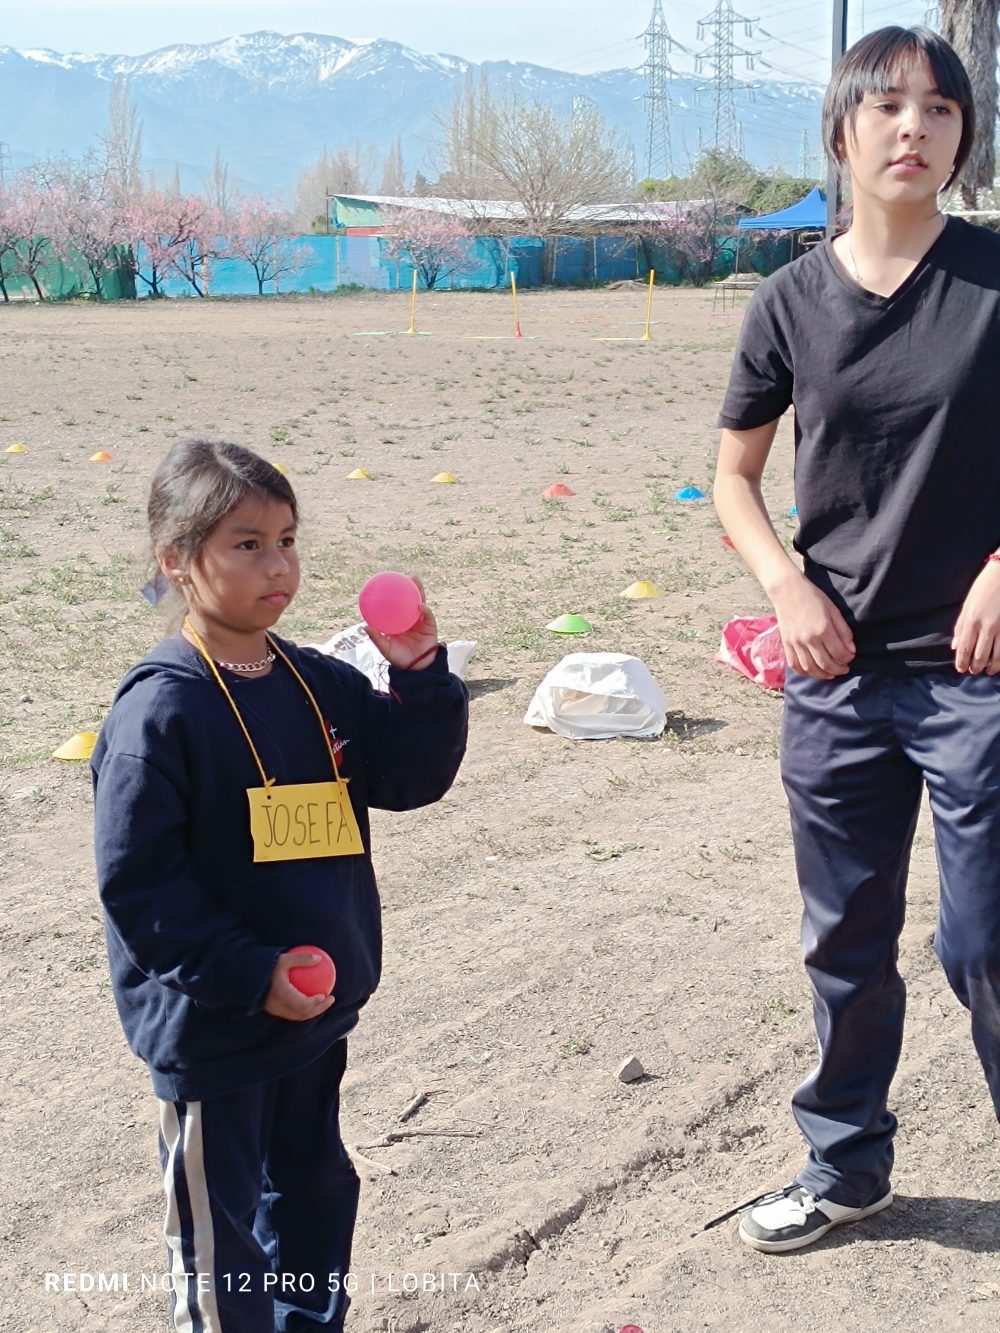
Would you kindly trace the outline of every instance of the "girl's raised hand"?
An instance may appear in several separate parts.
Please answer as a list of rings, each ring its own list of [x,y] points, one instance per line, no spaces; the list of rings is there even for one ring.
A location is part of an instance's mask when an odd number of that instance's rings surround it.
[[[991,560],[975,579],[964,602],[957,621],[951,647],[955,653],[955,667],[961,673],[996,675],[1000,670],[1000,563]]]
[[[293,985],[288,978],[290,968],[303,966],[303,951],[300,947],[297,951],[282,953],[277,960],[268,992],[263,1005],[264,1011],[279,1018],[297,1022],[315,1018],[328,1010],[334,1003],[333,996],[306,996]]]
[[[434,654],[430,651],[439,643],[437,623],[433,613],[422,599],[419,619],[411,629],[401,634],[387,635],[368,625],[366,627],[369,637],[383,655],[391,664],[404,669],[424,669],[433,660]],[[425,595],[421,579],[411,576],[419,589],[423,600]]]

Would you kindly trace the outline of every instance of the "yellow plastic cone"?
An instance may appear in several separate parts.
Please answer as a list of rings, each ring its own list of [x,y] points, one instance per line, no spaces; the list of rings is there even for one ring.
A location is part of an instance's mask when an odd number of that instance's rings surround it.
[[[634,582],[621,593],[622,597],[634,600],[657,598],[662,597],[663,593],[651,581],[643,579]]]
[[[6,454],[23,454],[27,452],[26,446],[20,442],[13,442],[5,451]]]
[[[91,456],[88,461],[95,462],[108,462],[113,461],[113,455],[105,450],[99,450]]]
[[[272,460],[271,465],[274,469],[283,475],[288,476],[289,472],[287,465]]]
[[[365,468],[360,467],[355,469],[347,475],[347,479],[352,480],[368,480],[372,479],[372,474]]]
[[[459,481],[455,475],[449,472],[444,471],[439,473],[432,478],[433,482],[441,484],[455,484]]]
[[[75,735],[53,752],[52,758],[61,760],[80,761],[90,760],[97,740],[97,732],[87,731]]]

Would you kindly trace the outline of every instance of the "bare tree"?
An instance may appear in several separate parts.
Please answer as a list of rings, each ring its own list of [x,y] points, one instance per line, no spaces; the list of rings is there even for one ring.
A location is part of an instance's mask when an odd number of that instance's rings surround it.
[[[228,167],[222,156],[221,150],[217,145],[214,156],[212,174],[206,194],[208,201],[213,208],[217,209],[223,218],[228,218],[231,206],[228,182]]]
[[[101,140],[107,171],[108,186],[121,205],[129,205],[142,191],[141,154],[142,130],[140,119],[127,82],[120,78],[115,80],[110,93],[108,127]]]
[[[435,188],[438,193],[467,201],[509,199],[516,197],[511,188],[493,168],[490,160],[493,155],[492,131],[495,113],[487,75],[483,72],[477,80],[470,70],[446,112],[438,117],[438,125],[441,132],[439,147],[445,166]]]
[[[508,94],[496,99],[483,78],[476,87],[469,80],[440,121],[447,168],[436,188],[468,202],[487,199],[515,201],[519,206],[518,227],[547,238],[566,230],[573,211],[591,205],[615,203],[631,198],[635,184],[631,181],[630,151],[622,133],[606,124],[594,103],[581,99],[567,116],[559,114],[550,104],[534,99],[526,102]],[[553,256],[547,255],[547,270]]]
[[[331,155],[326,148],[313,166],[305,169],[299,176],[293,213],[296,226],[302,230],[325,230],[328,213],[328,197],[335,194],[356,195],[369,193],[376,168],[376,155],[370,147],[364,149],[359,142],[350,149],[340,149]]]
[[[379,193],[384,196],[403,196],[406,192],[404,177],[403,162],[400,138],[397,136],[383,162]]]
[[[961,191],[965,207],[975,207],[977,189],[992,189],[995,169],[995,141],[997,114],[997,65],[999,0],[940,0],[940,32],[955,48],[968,70],[973,89],[977,131],[970,159],[961,176]]]

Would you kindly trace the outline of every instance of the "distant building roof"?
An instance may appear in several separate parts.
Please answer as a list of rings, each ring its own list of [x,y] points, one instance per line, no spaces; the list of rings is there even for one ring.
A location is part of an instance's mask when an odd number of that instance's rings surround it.
[[[465,200],[426,196],[384,196],[337,194],[332,197],[335,216],[348,217],[359,205],[363,211],[402,209],[440,213],[466,221],[494,221],[506,223],[526,221],[526,211],[520,203],[513,201],[483,200]],[[683,201],[648,201],[573,206],[565,211],[562,221],[568,224],[609,224],[662,223],[683,215],[704,202],[700,200]]]

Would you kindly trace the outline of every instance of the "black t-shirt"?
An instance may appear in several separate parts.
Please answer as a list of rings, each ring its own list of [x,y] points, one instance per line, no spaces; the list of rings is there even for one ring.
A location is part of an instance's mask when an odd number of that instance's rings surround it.
[[[795,493],[799,525],[794,541],[809,579],[831,597],[855,632],[858,666],[921,668],[951,661],[950,642],[962,602],[990,552],[1000,546],[1000,235],[953,217],[913,272],[889,298],[866,291],[848,278],[827,241],[773,275],[755,293],[747,310],[719,424],[736,431],[756,428],[795,408]]]

